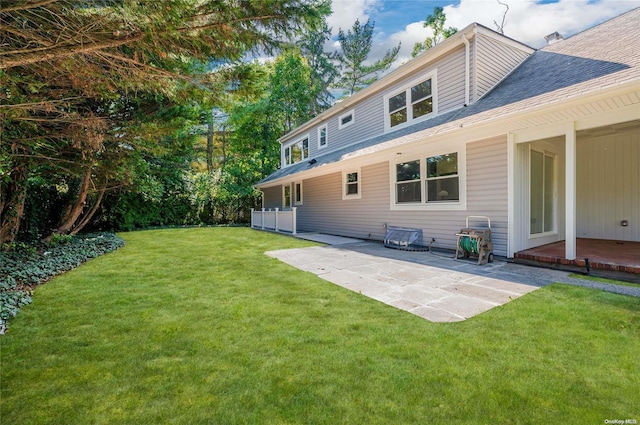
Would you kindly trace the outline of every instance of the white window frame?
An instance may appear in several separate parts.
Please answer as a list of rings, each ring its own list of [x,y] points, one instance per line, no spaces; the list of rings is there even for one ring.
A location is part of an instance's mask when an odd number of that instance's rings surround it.
[[[362,195],[362,174],[360,168],[354,168],[356,169],[351,169],[343,171],[342,176],[342,199],[344,200],[361,199]],[[348,175],[353,173],[357,174],[357,194],[348,194],[347,188],[347,184],[354,184],[352,183],[348,183],[347,180]]]
[[[293,199],[292,186],[291,184],[287,184],[282,186],[282,208],[285,209],[290,208],[294,205],[292,203]],[[289,204],[287,205],[286,201],[287,197],[286,192],[288,188],[289,190],[289,197],[288,195],[289,200]]]
[[[309,133],[285,144],[282,148],[282,164],[283,168],[303,161],[310,157]],[[301,157],[300,161],[293,162],[293,147],[299,144],[299,148],[301,152]],[[305,156],[304,141],[305,139],[307,142],[307,153]],[[289,150],[289,155],[286,154],[287,150]]]
[[[442,147],[438,150],[413,153],[402,155],[389,162],[390,200],[390,209],[403,211],[422,210],[434,210],[451,211],[466,210],[466,199],[467,195],[466,188],[466,148],[465,144],[459,144],[449,147]],[[436,201],[426,202],[427,195],[426,191],[428,179],[427,174],[427,158],[440,155],[450,154],[457,153],[458,166],[458,191],[459,199],[456,201]],[[413,162],[411,161],[420,161],[420,170],[421,198],[420,202],[404,203],[398,203],[396,200],[397,181],[396,166],[401,163]]]
[[[432,118],[438,114],[437,107],[437,69],[434,70],[415,79],[403,86],[387,94],[383,97],[384,109],[384,124],[385,132],[392,131]],[[411,98],[411,89],[419,84],[428,80],[431,79],[431,88],[432,112],[414,119]],[[405,94],[407,113],[407,121],[401,124],[396,125],[392,127],[391,122],[389,106],[389,99],[404,92]]]
[[[318,149],[323,149],[327,147],[328,145],[328,124],[324,124],[317,128]],[[321,135],[323,129],[325,133],[325,145],[321,144]]]
[[[348,127],[352,125],[355,121],[355,111],[356,110],[352,109],[351,110],[344,113],[339,116],[338,121],[338,127],[340,130]],[[352,118],[349,122],[348,122],[344,124],[342,122],[343,119],[351,114]]]
[[[538,233],[532,233],[531,226],[531,193],[529,193],[528,207],[529,211],[529,224],[528,235],[529,239],[536,239],[558,234],[558,221],[557,217],[558,205],[558,170],[559,164],[558,155],[557,153],[529,146],[528,164],[529,184],[531,184],[531,153],[534,151],[543,155],[543,161],[546,161],[546,157],[551,157],[553,161],[552,177],[553,181],[552,194],[552,208],[551,212],[552,220],[552,229],[545,231],[543,221],[543,231]]]
[[[303,185],[302,181],[297,181],[292,184],[292,201],[293,205],[297,206],[299,205],[303,205]]]

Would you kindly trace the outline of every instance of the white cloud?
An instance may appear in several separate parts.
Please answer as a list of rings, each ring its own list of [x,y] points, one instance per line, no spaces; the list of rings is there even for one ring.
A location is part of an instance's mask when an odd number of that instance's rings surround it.
[[[328,17],[327,22],[328,26],[333,29],[333,34],[336,35],[341,27],[345,32],[352,27],[357,18],[363,25],[382,4],[382,0],[332,0],[332,14]]]
[[[603,0],[596,2],[585,0],[561,0],[556,3],[539,4],[532,0],[503,0],[509,7],[504,28],[504,34],[533,47],[542,47],[545,43],[544,36],[557,31],[562,34],[565,38],[640,5],[640,0]],[[491,29],[497,29],[494,21],[501,22],[504,9],[497,1],[483,0],[462,0],[457,6],[445,6],[444,11],[447,18],[447,25],[461,29],[473,22],[477,22]]]
[[[566,38],[574,34],[627,11],[640,6],[640,0],[560,0],[555,3],[540,4],[534,0],[500,0],[509,5],[504,28],[504,35],[536,48],[542,47],[545,43],[544,36],[557,31]],[[423,27],[423,20],[413,20],[410,15],[403,30],[390,34],[382,33],[382,21],[376,21],[376,15],[386,7],[392,6],[402,13],[402,1],[380,0],[333,0],[333,13],[328,20],[329,26],[333,28],[333,34],[337,35],[339,27],[345,30],[350,29],[357,17],[363,23],[369,18],[377,22],[370,58],[372,62],[382,57],[387,50],[402,42],[402,46],[395,67],[409,60],[413,46],[417,41],[422,41],[431,34],[431,30]],[[495,0],[460,0],[459,4],[444,6],[447,27],[453,26],[460,30],[472,23],[477,22],[496,31],[496,22],[501,22],[505,8]],[[326,49],[337,50],[340,45],[334,40],[333,44]]]

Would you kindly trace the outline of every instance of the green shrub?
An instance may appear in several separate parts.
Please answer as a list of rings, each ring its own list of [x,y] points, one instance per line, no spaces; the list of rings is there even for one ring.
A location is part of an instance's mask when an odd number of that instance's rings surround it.
[[[21,307],[30,303],[32,292],[36,286],[51,279],[56,275],[74,268],[90,259],[112,251],[124,245],[124,241],[116,235],[109,233],[95,233],[75,236],[62,235],[53,238],[51,243],[47,245],[32,246],[21,243],[13,245],[8,252],[0,252],[0,335],[6,331],[7,321],[16,315]]]

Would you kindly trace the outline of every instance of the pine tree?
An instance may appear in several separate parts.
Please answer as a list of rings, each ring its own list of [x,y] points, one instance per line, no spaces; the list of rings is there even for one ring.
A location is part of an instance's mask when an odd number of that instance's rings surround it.
[[[422,52],[427,50],[433,47],[445,39],[447,39],[458,31],[456,28],[452,27],[444,28],[446,17],[442,7],[435,7],[432,14],[427,16],[423,26],[432,30],[432,36],[426,38],[424,42],[415,43],[412,53],[412,57],[415,57]]]
[[[339,31],[338,37],[341,49],[337,56],[337,60],[342,74],[340,79],[335,87],[346,89],[349,95],[350,95],[373,83],[378,77],[379,73],[388,70],[398,55],[400,48],[400,44],[394,48],[387,51],[383,58],[369,65],[365,64],[371,51],[372,45],[372,36],[375,24],[369,20],[363,26],[357,19],[352,28],[345,33],[341,28]]]

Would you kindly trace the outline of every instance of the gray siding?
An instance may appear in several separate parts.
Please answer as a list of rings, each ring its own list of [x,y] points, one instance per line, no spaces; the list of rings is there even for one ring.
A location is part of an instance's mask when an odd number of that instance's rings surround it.
[[[270,187],[262,189],[263,191],[263,207],[267,209],[282,208],[282,185],[277,185],[279,186]]]
[[[474,91],[475,93],[474,100],[476,100],[485,94],[529,56],[527,53],[481,34],[478,34],[477,39],[476,51],[477,59],[475,72]]]
[[[438,73],[438,110],[440,114],[456,108],[463,106],[465,102],[465,47],[461,46],[437,63]]]
[[[329,119],[319,122],[309,132],[310,158],[371,138],[384,133],[384,106],[383,99],[385,95],[400,89],[409,83],[437,69],[437,90],[438,112],[443,113],[464,105],[465,97],[465,50],[462,45],[428,66],[403,78],[386,90],[378,93],[356,104],[353,108],[349,107],[338,111]],[[338,122],[340,115],[354,109],[354,124],[340,130]],[[327,123],[328,145],[322,149],[318,149],[317,130]],[[297,140],[302,136],[299,136],[290,140]]]
[[[362,167],[362,199],[342,200],[342,173],[335,173],[304,181],[304,205],[298,208],[298,230],[302,232],[318,232],[369,239],[380,240],[384,239],[384,224],[422,228],[424,236],[423,244],[428,245],[432,238],[436,239],[435,246],[455,249],[456,233],[465,226],[465,216],[470,215],[488,215],[492,221],[494,241],[494,250],[497,255],[506,255],[507,225],[507,145],[505,137],[472,143],[467,146],[467,211],[392,211],[389,204],[390,200],[389,163],[384,162]]]
[[[625,133],[599,137],[579,137],[577,147],[577,237],[640,241],[640,134],[635,130]],[[629,225],[625,227],[621,226],[621,220],[628,220]]]

